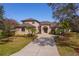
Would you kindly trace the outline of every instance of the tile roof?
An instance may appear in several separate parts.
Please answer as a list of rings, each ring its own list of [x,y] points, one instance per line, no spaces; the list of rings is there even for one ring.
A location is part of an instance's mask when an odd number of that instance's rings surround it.
[[[39,23],[40,23],[40,22],[32,18],[27,18],[29,19],[22,20],[22,22],[25,22],[28,21],[26,22],[31,21],[35,21]]]

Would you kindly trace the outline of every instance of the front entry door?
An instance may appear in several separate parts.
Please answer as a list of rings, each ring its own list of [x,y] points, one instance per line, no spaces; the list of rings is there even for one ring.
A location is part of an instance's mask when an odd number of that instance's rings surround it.
[[[44,33],[48,33],[48,27],[44,27],[43,29]]]

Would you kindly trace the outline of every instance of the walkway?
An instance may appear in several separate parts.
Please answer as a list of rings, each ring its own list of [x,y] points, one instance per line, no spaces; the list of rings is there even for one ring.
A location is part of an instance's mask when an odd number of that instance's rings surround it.
[[[26,46],[23,49],[18,52],[14,54],[12,56],[59,56],[59,54],[57,50],[57,48],[55,44],[55,43],[53,38],[52,39],[45,35],[46,37],[43,36],[43,38],[41,38],[42,36],[40,35],[40,38],[35,40],[34,42],[32,42],[30,44],[28,44],[28,46]],[[51,44],[52,42],[53,44]],[[47,37],[48,37],[48,38]],[[53,39],[53,40],[52,39]]]

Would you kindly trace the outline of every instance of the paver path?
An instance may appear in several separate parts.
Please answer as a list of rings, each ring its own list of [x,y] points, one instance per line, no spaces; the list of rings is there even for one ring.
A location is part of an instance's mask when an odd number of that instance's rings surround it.
[[[57,50],[57,48],[55,44],[55,41],[53,45],[54,46],[48,45],[42,45],[44,46],[40,45],[40,42],[34,43],[36,42],[32,42],[26,46],[21,50],[19,52],[15,53],[12,55],[10,56],[59,56],[59,54]],[[47,36],[46,35],[46,37],[47,37]],[[46,42],[46,41],[45,40],[45,42]],[[43,41],[43,43],[44,43],[44,42]]]

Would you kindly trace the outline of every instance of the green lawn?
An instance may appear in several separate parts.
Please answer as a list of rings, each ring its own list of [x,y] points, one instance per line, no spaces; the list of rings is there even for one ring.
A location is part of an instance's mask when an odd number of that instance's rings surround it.
[[[74,51],[75,50],[67,46],[59,46],[57,45],[58,50],[60,55],[63,56],[72,56],[76,55],[76,52]]]
[[[79,54],[74,50],[75,49],[71,47],[79,47],[79,33],[76,34],[75,35],[71,34],[74,35],[69,37],[69,40],[70,38],[69,43],[73,43],[71,44],[67,44],[70,46],[65,46],[63,43],[62,45],[58,44],[60,42],[55,42],[57,43],[57,47],[59,52],[61,56],[74,56]]]
[[[18,37],[16,38],[11,42],[8,42],[4,44],[0,44],[0,56],[7,56],[12,54],[20,50],[25,46],[33,40],[29,38],[19,37]]]

